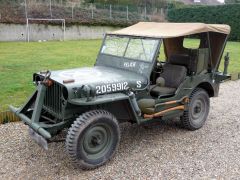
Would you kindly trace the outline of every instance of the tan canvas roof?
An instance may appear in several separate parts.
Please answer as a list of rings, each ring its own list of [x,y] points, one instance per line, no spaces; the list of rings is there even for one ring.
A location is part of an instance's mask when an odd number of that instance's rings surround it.
[[[160,38],[169,38],[183,36],[201,33],[206,32],[215,32],[225,34],[229,34],[230,32],[230,26],[228,25],[214,24],[194,23],[167,23],[147,22],[139,22],[139,23],[123,29],[109,33],[108,34],[124,35],[139,36],[155,37]]]

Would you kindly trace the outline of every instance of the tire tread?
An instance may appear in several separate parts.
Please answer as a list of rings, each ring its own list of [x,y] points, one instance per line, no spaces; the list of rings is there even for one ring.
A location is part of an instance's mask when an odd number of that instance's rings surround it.
[[[191,125],[191,120],[189,116],[189,108],[185,109],[187,110],[184,110],[183,116],[180,117],[180,118],[183,128],[194,131],[195,130],[200,129],[198,128],[197,128]],[[207,93],[204,89],[200,88],[195,88],[191,94],[189,98],[189,100],[188,105],[189,105],[193,97],[199,92],[203,91]]]
[[[98,167],[104,164],[111,159],[111,158],[114,154],[114,151],[112,154],[106,162],[95,165],[89,164],[82,160],[79,160],[77,157],[77,153],[76,151],[77,147],[77,142],[78,138],[77,134],[82,131],[85,127],[86,129],[86,125],[90,124],[94,121],[97,116],[107,115],[107,116],[111,117],[111,119],[114,123],[118,124],[118,122],[117,120],[112,114],[105,110],[92,110],[87,112],[86,112],[79,116],[73,123],[69,129],[66,139],[66,145],[65,143],[67,153],[68,153],[70,158],[73,163],[82,169],[87,170],[93,169]],[[119,126],[117,126],[118,130],[118,132],[120,132],[119,128]],[[120,141],[120,133],[117,134],[119,134],[118,140],[119,139]],[[116,147],[117,148],[119,142]]]

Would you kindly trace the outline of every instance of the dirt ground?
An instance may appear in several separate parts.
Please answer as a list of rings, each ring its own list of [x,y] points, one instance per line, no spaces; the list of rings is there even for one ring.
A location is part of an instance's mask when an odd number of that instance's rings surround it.
[[[140,126],[128,124],[121,124],[121,131],[122,133],[120,146],[112,160],[105,165],[97,169],[89,171],[84,171],[74,168],[65,152],[64,146],[64,142],[56,143],[50,143],[48,152],[44,150],[32,141],[28,135],[27,127],[21,123],[11,123],[0,126],[0,175],[1,179],[36,179],[40,178],[45,179],[223,179],[238,179],[240,175],[240,81],[233,81],[222,84],[219,97],[211,99],[211,107],[209,116],[207,121],[202,129],[195,131],[188,131],[179,127],[178,119],[151,125],[146,128]]]

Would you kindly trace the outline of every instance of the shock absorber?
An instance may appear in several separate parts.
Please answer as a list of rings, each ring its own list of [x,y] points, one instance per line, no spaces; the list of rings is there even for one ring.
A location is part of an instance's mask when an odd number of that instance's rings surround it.
[[[141,116],[141,111],[137,103],[137,101],[135,95],[132,91],[129,91],[129,95],[128,93],[129,96],[135,111],[138,116]]]

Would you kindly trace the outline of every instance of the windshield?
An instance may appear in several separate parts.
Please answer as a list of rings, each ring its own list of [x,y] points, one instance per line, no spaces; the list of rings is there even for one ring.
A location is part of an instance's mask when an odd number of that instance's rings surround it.
[[[105,40],[101,51],[102,54],[114,55],[115,56],[138,60],[149,62],[151,62],[154,56],[156,49],[157,49],[159,40],[155,39],[145,38],[140,38],[124,37],[108,35]]]

